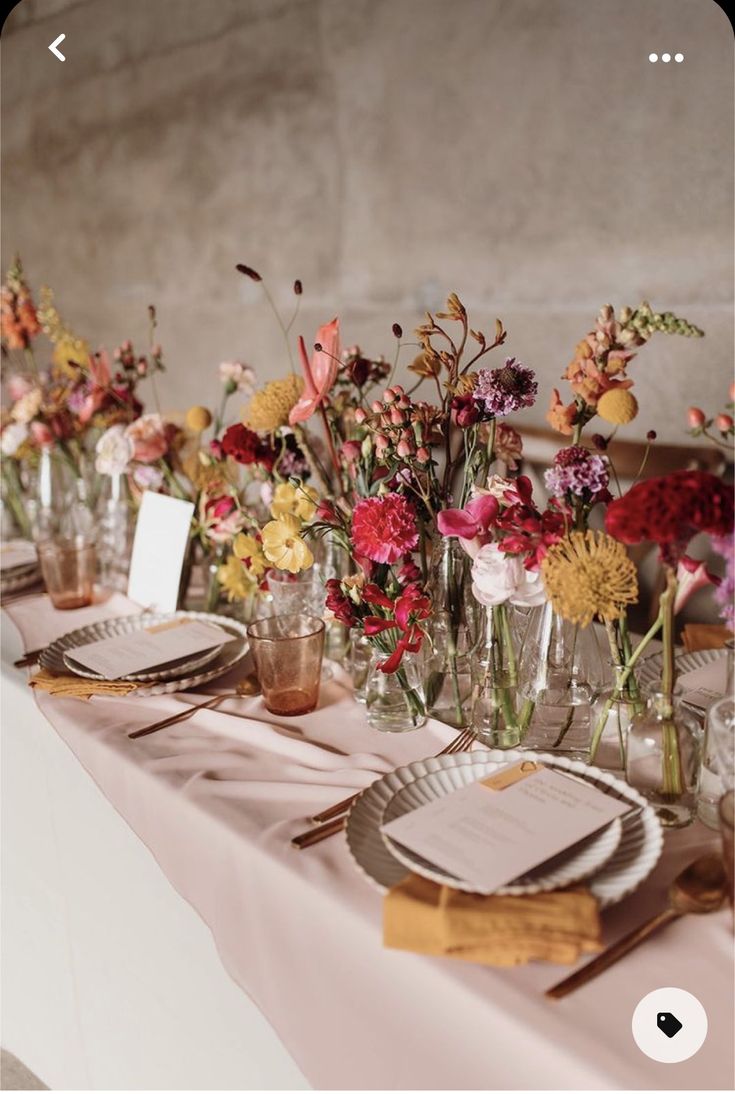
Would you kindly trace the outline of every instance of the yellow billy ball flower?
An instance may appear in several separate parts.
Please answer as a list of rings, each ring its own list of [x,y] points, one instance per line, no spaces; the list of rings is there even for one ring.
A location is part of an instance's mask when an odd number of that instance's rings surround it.
[[[622,544],[602,531],[573,532],[549,549],[541,565],[541,572],[546,592],[555,611],[566,620],[586,626],[596,616],[606,622],[620,618],[628,605],[636,603],[638,591],[636,568]]]
[[[265,387],[253,395],[243,417],[244,424],[257,431],[270,432],[288,424],[289,413],[298,400],[303,389],[303,381],[301,377],[291,375],[285,378],[269,382]]]
[[[185,419],[186,425],[192,432],[198,433],[202,432],[208,428],[212,421],[212,416],[208,409],[202,406],[192,406],[186,413]]]
[[[632,421],[638,415],[638,404],[636,398],[628,389],[616,386],[603,393],[597,403],[597,413],[606,421],[614,425],[624,425]]]
[[[300,535],[301,523],[296,516],[287,514],[266,524],[262,531],[263,549],[266,559],[279,569],[284,569],[295,574],[312,566],[314,560],[311,551]]]
[[[271,515],[276,519],[287,514],[295,515],[304,521],[311,520],[316,512],[318,497],[317,493],[311,488],[302,484],[295,486],[289,483],[281,483],[276,486],[270,509]]]

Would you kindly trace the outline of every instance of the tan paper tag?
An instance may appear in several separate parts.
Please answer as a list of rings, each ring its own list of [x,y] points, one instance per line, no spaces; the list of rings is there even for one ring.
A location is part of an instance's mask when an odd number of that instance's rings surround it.
[[[163,623],[144,628],[145,632],[151,634],[155,634],[160,633],[177,628],[181,626],[188,625],[191,621],[186,618],[179,618]]]
[[[526,778],[537,771],[542,770],[543,766],[533,761],[522,761],[509,768],[503,770],[480,781],[480,785],[496,790],[502,790]]]

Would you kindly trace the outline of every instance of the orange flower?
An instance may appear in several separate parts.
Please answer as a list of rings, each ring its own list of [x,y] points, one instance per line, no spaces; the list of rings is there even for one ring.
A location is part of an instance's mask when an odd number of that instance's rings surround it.
[[[557,431],[565,435],[572,435],[573,431],[573,425],[576,419],[577,409],[574,403],[565,406],[561,399],[558,389],[553,389],[553,392],[549,408],[546,417],[552,427]]]
[[[303,393],[289,414],[289,422],[292,426],[307,420],[326,399],[335,382],[339,363],[339,321],[336,317],[332,322],[319,327],[316,341],[323,349],[315,350],[310,362],[303,338],[299,337],[299,347],[305,383]]]
[[[634,385],[632,380],[616,380],[605,371],[600,370],[592,360],[576,360],[569,365],[564,378],[568,379],[573,392],[584,400],[591,407],[595,407],[603,393],[613,387],[629,388]]]

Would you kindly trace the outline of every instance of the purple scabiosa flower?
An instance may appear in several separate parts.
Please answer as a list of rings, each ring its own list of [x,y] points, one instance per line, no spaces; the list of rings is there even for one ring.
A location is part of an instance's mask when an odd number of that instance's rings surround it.
[[[735,532],[725,536],[712,537],[711,541],[713,549],[726,561],[726,570],[724,578],[714,592],[714,598],[721,608],[720,615],[722,619],[731,630],[735,630]]]
[[[562,449],[556,454],[552,466],[545,473],[545,484],[552,496],[557,498],[571,495],[589,500],[605,493],[609,483],[609,473],[606,459],[601,455],[594,453],[580,445],[573,445]]]
[[[476,384],[472,396],[488,416],[496,418],[505,416],[525,407],[534,405],[538,387],[533,370],[526,367],[511,356],[506,359],[504,366],[498,369],[478,369]]]

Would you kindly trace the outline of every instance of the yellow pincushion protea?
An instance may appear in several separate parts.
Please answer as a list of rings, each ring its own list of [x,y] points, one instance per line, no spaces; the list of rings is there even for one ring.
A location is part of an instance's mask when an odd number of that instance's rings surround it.
[[[638,413],[638,403],[634,395],[628,390],[619,385],[608,390],[601,395],[597,403],[597,413],[606,421],[614,425],[624,425],[634,420]]]
[[[603,532],[587,531],[572,533],[549,549],[541,565],[541,573],[548,597],[555,611],[564,619],[585,626],[596,616],[606,622],[621,618],[627,605],[637,602],[638,586],[635,566],[628,556],[623,544]]]
[[[300,535],[301,521],[294,515],[285,515],[266,524],[262,531],[262,542],[264,555],[276,568],[287,570],[293,574],[310,568],[314,560],[311,551]]]
[[[269,382],[266,386],[253,395],[243,415],[243,423],[255,431],[270,432],[288,424],[290,411],[297,402],[303,390],[303,379],[295,375],[291,375],[285,378]]]
[[[186,426],[193,432],[198,433],[202,432],[208,428],[212,421],[212,416],[209,410],[203,406],[193,406],[186,412],[185,419]]]

